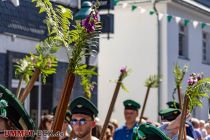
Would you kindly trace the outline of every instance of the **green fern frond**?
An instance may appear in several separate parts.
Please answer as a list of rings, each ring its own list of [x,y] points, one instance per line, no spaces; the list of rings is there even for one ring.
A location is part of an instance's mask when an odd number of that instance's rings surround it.
[[[26,60],[30,63],[33,69],[27,70],[22,70],[24,67],[19,62],[16,67],[16,73],[20,75],[20,73],[26,82],[27,82],[33,73],[34,68],[40,69],[43,76],[43,82],[46,82],[46,78],[47,76],[56,72],[57,60],[57,59],[54,55],[61,47],[66,46],[67,48],[68,44],[69,34],[70,20],[73,18],[72,13],[69,9],[64,8],[63,6],[59,6],[53,7],[53,6],[49,0],[32,0],[32,2],[36,2],[36,7],[40,8],[39,13],[46,13],[46,17],[44,21],[46,23],[48,31],[48,37],[39,43],[36,47],[36,52],[35,54],[31,54],[28,58],[27,55],[25,60]]]
[[[187,90],[186,91],[186,95],[189,99],[190,102],[189,103],[190,111],[193,111],[191,110],[195,107],[193,106],[197,106],[201,107],[202,106],[202,102],[201,99],[205,97],[209,98],[208,94],[210,91],[210,78],[205,78],[200,80],[193,86],[188,86]]]

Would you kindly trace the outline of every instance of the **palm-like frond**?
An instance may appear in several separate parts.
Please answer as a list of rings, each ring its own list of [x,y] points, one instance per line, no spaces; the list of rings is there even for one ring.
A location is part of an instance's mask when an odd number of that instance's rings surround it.
[[[149,76],[149,77],[145,82],[145,86],[147,87],[156,88],[160,85],[159,84],[160,77],[156,75],[153,75]]]
[[[202,101],[201,101],[203,97],[209,97],[208,94],[209,91],[210,93],[210,78],[205,78],[201,80],[200,80],[192,87],[188,87],[188,89],[186,91],[186,95],[189,99],[189,107],[192,112],[192,109],[196,106],[197,106],[201,107],[202,105]]]
[[[70,24],[70,20],[74,19],[73,18],[72,11],[71,13],[70,9],[64,8],[64,7],[60,5],[56,6],[55,11],[54,8],[49,0],[32,0],[32,2],[36,2],[36,7],[38,7],[40,8],[39,13],[46,13],[46,17],[44,21],[47,25],[48,31],[49,36],[54,37],[53,40],[55,40],[62,41],[64,46],[67,46],[67,34],[69,30]]]
[[[188,69],[188,67],[186,64],[182,70],[178,64],[176,64],[173,72],[174,74],[176,85],[182,86],[181,85],[182,81]]]
[[[31,63],[30,59],[27,55],[25,58],[21,59],[20,60],[16,62],[15,69],[16,67],[15,72],[15,74],[18,78],[19,76],[21,80],[22,79],[27,83],[29,82],[30,78],[31,77],[33,73],[34,67],[33,63]]]

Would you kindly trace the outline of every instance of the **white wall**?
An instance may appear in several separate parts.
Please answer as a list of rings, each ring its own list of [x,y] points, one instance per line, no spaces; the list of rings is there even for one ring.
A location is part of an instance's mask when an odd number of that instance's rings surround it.
[[[116,83],[109,81],[112,80],[116,80],[120,73],[119,71],[122,66],[126,66],[132,70],[131,74],[124,80],[124,83],[128,89],[130,93],[126,93],[122,90],[120,90],[115,107],[114,111],[111,118],[118,120],[120,124],[124,124],[124,120],[123,109],[124,111],[123,101],[127,99],[132,99],[142,104],[145,96],[146,91],[146,87],[144,85],[145,80],[152,74],[157,74],[157,58],[156,29],[156,16],[151,16],[147,13],[141,14],[139,10],[131,11],[130,6],[123,9],[122,6],[117,6],[114,11],[115,19],[115,31],[112,38],[108,40],[102,38],[100,41],[99,66],[99,94],[98,98],[99,116],[102,124],[108,111],[109,105],[111,101]],[[157,120],[157,89],[152,89],[150,93],[148,101],[145,112],[145,116],[152,120]],[[152,8],[147,5],[142,5],[147,9]]]
[[[120,67],[126,65],[132,69],[132,73],[124,81],[126,86],[130,92],[126,93],[121,90],[118,96],[114,111],[111,118],[117,119],[121,125],[124,121],[123,110],[124,108],[122,102],[126,99],[133,99],[143,104],[144,96],[145,98],[146,87],[144,87],[144,82],[149,75],[157,73],[157,32],[156,16],[151,16],[147,13],[141,14],[138,9],[132,12],[129,6],[123,9],[122,6],[117,6],[114,11],[115,19],[115,32],[110,40],[102,39],[100,41],[99,68],[99,94],[98,98],[99,116],[103,124],[114,90],[116,84],[108,81],[117,79],[119,75],[119,71]],[[201,40],[202,36],[200,27],[195,30],[191,22],[189,26],[189,60],[178,59],[178,26],[174,19],[168,24],[166,17],[160,21],[161,34],[160,41],[161,39],[162,57],[161,61],[162,65],[163,81],[163,86],[161,100],[161,108],[167,108],[165,103],[169,100],[172,100],[172,93],[175,86],[173,73],[174,65],[177,61],[182,67],[185,63],[189,65],[189,71],[183,81],[186,83],[188,76],[193,72],[204,72],[206,77],[210,77],[210,71],[209,73],[210,66],[201,63],[202,50],[201,47]],[[186,7],[183,7],[177,4],[166,4],[165,2],[161,2],[156,5],[159,12],[167,14],[175,15],[189,19],[207,22],[210,23],[210,21],[208,17],[200,13],[195,10],[191,10]],[[145,113],[145,116],[152,120],[157,120],[157,90],[153,89],[150,94]],[[198,118],[207,120],[209,105],[209,101],[205,98],[203,108],[196,109],[195,114]],[[148,10],[152,8],[150,3],[138,5]],[[209,27],[204,29],[210,33]],[[183,92],[184,92],[186,85],[185,83],[183,86]]]
[[[33,39],[29,38],[25,38],[17,35],[18,36],[14,36],[16,37],[12,39],[12,35],[6,34],[0,34],[0,52],[2,53],[6,53],[7,51],[11,51],[23,53],[28,53],[30,52],[35,53],[35,48],[38,42],[40,41]],[[66,52],[64,48],[61,48],[56,54],[57,58],[62,62],[68,62],[68,60]]]
[[[187,82],[186,82],[190,74],[194,72],[197,73],[203,72],[206,78],[210,76],[209,68],[210,70],[210,65],[202,64],[202,30],[199,25],[195,30],[191,22],[188,26],[188,34],[189,56],[189,60],[185,60],[181,59],[178,58],[178,33],[179,29],[177,23],[173,19],[168,25],[168,88],[169,86],[168,92],[169,100],[173,99],[172,98],[172,94],[174,87],[175,84],[173,75],[172,70],[173,72],[174,65],[177,61],[179,63],[182,68],[184,64],[189,64],[189,69],[183,81],[183,94],[185,91]],[[185,7],[180,6],[176,5],[169,5],[168,9],[168,13],[172,15],[176,15],[180,17],[186,18],[188,19],[201,21],[209,23],[210,21],[208,17],[204,15],[199,13],[195,10],[191,10]],[[195,115],[196,118],[207,120],[208,118],[209,101],[207,99],[203,99],[203,107],[201,108],[196,108]],[[205,27],[204,30],[210,33],[210,27]]]

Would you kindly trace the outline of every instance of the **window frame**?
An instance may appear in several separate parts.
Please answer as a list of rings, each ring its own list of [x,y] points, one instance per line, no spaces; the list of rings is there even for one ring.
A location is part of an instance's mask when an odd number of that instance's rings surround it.
[[[179,24],[178,39],[178,57],[181,59],[189,59],[188,52],[189,47],[188,46],[188,30],[187,26],[186,26],[182,23]],[[182,37],[181,39],[179,38]]]
[[[206,31],[202,31],[202,63],[205,64],[210,64],[210,59],[208,55],[208,54],[210,51],[210,46],[209,45],[210,41],[210,37],[208,32]],[[204,36],[205,34],[205,38]],[[205,47],[204,45],[205,43]],[[205,60],[204,58],[205,56]]]

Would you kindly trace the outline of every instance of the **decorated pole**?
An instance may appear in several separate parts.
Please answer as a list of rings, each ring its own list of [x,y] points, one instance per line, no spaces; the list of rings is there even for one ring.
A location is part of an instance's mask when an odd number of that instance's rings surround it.
[[[183,107],[182,99],[181,94],[181,87],[183,79],[188,69],[188,67],[186,64],[183,69],[180,68],[178,64],[176,64],[174,69],[174,73],[173,71],[175,78],[176,86],[178,97],[180,109],[184,108]],[[180,130],[180,132],[183,132],[184,136],[184,140],[186,140],[186,129],[182,130],[184,131]],[[187,104],[187,100],[186,102],[185,104]],[[184,99],[186,100],[188,99]],[[182,123],[181,125],[183,125]],[[181,128],[183,128],[182,126]],[[185,108],[185,105],[184,106]]]
[[[16,67],[15,71],[15,75],[19,78],[19,82],[18,85],[16,92],[16,97],[19,98],[22,87],[22,84],[24,80],[27,84],[28,83],[33,72],[32,72],[34,68],[32,64],[25,59],[21,59],[17,61],[15,67]]]
[[[143,105],[139,121],[138,123],[141,124],[143,116],[144,116],[144,113],[147,101],[149,94],[149,92],[151,88],[155,88],[158,87],[159,83],[159,77],[155,75],[151,76],[146,80],[145,85],[147,88],[146,94]]]
[[[81,79],[81,83],[83,87],[84,92],[87,93],[91,93],[92,88],[95,83],[90,81],[90,78],[94,75],[96,75],[95,69],[88,69],[87,65],[82,63],[82,59],[87,55],[87,50],[88,48],[88,52],[95,51],[92,46],[97,47],[98,47],[99,42],[95,40],[97,39],[99,35],[101,27],[98,18],[97,6],[93,5],[90,13],[81,23],[76,25],[75,28],[68,32],[69,37],[66,37],[72,39],[68,41],[67,49],[67,53],[69,60],[67,75],[60,99],[58,103],[52,127],[52,131],[56,133],[56,132],[61,131],[65,116],[72,90],[74,82],[75,76],[79,76]],[[57,140],[60,138],[58,137],[50,137],[49,140]]]
[[[54,8],[49,0],[41,1],[43,0],[32,0],[32,2],[36,2],[36,7],[40,8],[39,13],[41,13],[45,12],[46,14],[45,23],[47,24],[48,36],[36,46],[36,50],[35,54],[30,53],[30,56],[27,56],[21,61],[22,63],[17,64],[17,74],[22,75],[26,78],[24,79],[30,79],[30,81],[26,81],[27,85],[23,92],[20,96],[18,96],[19,100],[23,103],[31,91],[34,85],[34,84],[39,77],[40,74],[42,74],[43,83],[47,82],[46,81],[47,76],[56,72],[57,60],[57,58],[53,55],[63,46],[67,46],[69,40],[67,37],[67,33],[69,30],[70,20],[73,17],[70,10],[65,8],[62,6],[56,6],[55,11]],[[24,63],[25,62],[29,63],[25,70],[21,70],[21,67]],[[31,69],[26,69],[29,67]]]
[[[100,140],[103,140],[103,138],[105,134],[106,130],[108,126],[108,124],[110,120],[114,107],[116,100],[117,99],[120,88],[122,85],[122,81],[128,74],[128,70],[127,72],[126,68],[122,68],[120,72],[121,72],[121,73],[118,79],[114,92],[111,102],[110,106],[109,107],[108,112],[106,116],[105,120],[100,136]]]
[[[207,93],[210,92],[210,78],[203,78],[203,76],[202,74],[198,74],[195,73],[191,74],[188,80],[188,84],[187,88],[185,92],[184,104],[182,110],[181,120],[179,130],[179,135],[178,140],[182,140],[183,138],[183,132],[185,125],[186,117],[186,113],[187,115],[188,110],[192,111],[195,106],[202,106],[202,101],[200,99],[204,97],[209,97]]]
[[[183,79],[188,69],[188,67],[186,64],[182,70],[178,64],[176,64],[173,72],[174,74],[176,85],[176,86],[178,97],[180,109],[182,109],[182,102],[181,91],[181,87]]]

